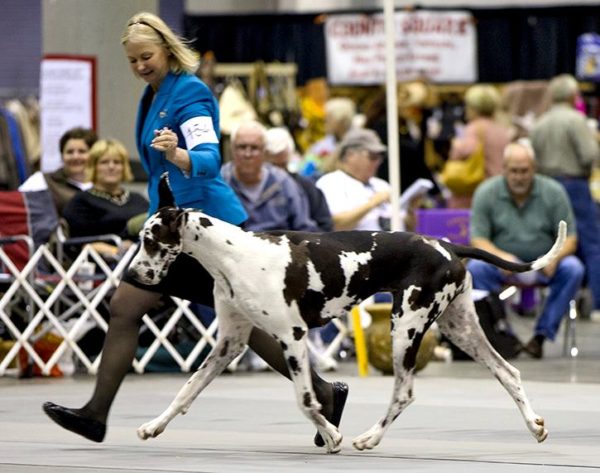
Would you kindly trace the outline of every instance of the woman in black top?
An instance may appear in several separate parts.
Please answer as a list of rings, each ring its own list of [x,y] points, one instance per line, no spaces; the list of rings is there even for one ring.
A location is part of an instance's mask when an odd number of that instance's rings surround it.
[[[110,233],[118,235],[126,239],[137,239],[137,234],[130,234],[127,229],[127,223],[133,217],[148,212],[148,201],[140,194],[129,191],[123,187],[123,183],[133,180],[127,151],[123,144],[116,140],[103,139],[95,143],[91,149],[87,169],[92,186],[88,191],[77,193],[67,205],[64,211],[64,217],[69,226],[70,237],[91,236]]]

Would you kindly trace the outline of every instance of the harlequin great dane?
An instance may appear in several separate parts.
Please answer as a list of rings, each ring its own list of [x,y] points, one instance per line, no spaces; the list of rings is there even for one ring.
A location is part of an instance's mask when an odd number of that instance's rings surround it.
[[[393,296],[391,327],[395,381],[391,402],[384,416],[368,430],[354,439],[353,446],[359,450],[370,449],[378,445],[384,433],[401,412],[413,401],[413,373],[417,351],[424,333],[436,320],[442,333],[471,357],[489,368],[515,401],[531,433],[539,443],[547,437],[543,418],[534,412],[522,386],[519,372],[502,358],[489,343],[480,327],[471,296],[471,278],[460,258],[475,258],[489,262],[503,269],[518,272],[541,269],[556,257],[565,240],[566,223],[560,223],[556,242],[547,254],[531,263],[508,262],[486,252],[413,233],[352,231],[326,233],[274,232],[255,233],[246,231],[195,210],[164,207],[148,219],[140,234],[141,248],[129,267],[131,275],[145,284],[157,284],[178,254],[183,252],[197,259],[215,279],[214,296],[219,329],[217,343],[199,368],[181,389],[169,407],[155,419],[138,427],[138,435],[142,440],[159,435],[177,414],[185,414],[196,397],[244,348],[252,328],[256,326],[275,337],[281,345],[293,380],[300,409],[314,424],[325,441],[328,453],[339,452],[342,435],[322,414],[311,383],[306,343],[307,329],[322,325],[378,291],[390,291]]]

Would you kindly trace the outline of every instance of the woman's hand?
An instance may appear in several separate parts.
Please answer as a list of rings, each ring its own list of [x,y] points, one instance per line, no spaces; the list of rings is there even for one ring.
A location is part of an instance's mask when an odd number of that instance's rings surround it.
[[[155,136],[150,145],[153,148],[164,153],[166,159],[174,164],[185,172],[189,172],[191,169],[191,163],[187,151],[178,147],[178,137],[176,133],[166,127],[162,129],[153,131]]]

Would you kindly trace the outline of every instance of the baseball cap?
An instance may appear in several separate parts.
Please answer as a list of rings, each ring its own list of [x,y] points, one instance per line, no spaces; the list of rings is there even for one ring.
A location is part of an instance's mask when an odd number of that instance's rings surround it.
[[[346,133],[340,143],[340,149],[353,148],[358,148],[365,149],[370,152],[379,154],[387,151],[387,147],[382,143],[377,133],[370,129],[362,128],[353,128]]]

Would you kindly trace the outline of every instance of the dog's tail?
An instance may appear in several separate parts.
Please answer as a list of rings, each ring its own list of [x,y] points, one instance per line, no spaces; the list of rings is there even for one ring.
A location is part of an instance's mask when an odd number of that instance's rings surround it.
[[[546,266],[555,259],[558,255],[565,242],[567,233],[567,225],[565,221],[560,221],[558,229],[558,235],[551,249],[545,254],[532,262],[520,263],[510,262],[483,250],[471,247],[444,242],[441,242],[442,246],[448,247],[458,256],[462,258],[472,258],[485,261],[503,269],[514,272],[524,272],[532,270],[538,270]]]

